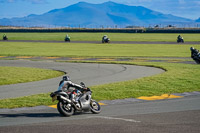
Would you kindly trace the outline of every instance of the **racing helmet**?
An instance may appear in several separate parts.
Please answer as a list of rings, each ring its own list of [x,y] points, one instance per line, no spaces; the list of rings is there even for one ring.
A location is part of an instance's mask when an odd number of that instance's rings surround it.
[[[66,81],[70,81],[70,77],[68,76],[63,76],[63,80]]]
[[[193,51],[194,49],[194,47],[190,47],[190,50]]]

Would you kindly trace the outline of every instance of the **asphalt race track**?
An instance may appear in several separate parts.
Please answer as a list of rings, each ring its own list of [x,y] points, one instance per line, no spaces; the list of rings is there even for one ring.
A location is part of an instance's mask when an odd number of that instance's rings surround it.
[[[136,44],[182,44],[180,45],[189,44],[198,44],[196,45],[200,44],[200,42],[186,42],[182,43],[172,42],[159,42],[155,41],[157,42],[140,41],[112,41],[109,43],[116,44],[133,44],[131,45]],[[55,41],[49,40],[51,41],[36,40],[8,40],[5,42],[33,42],[48,43],[89,43],[98,44],[102,44],[102,42],[100,41],[72,41],[68,42],[62,41]],[[2,40],[0,40],[0,41],[4,41]]]
[[[129,65],[111,64],[79,63],[62,63],[51,61],[38,61],[18,60],[0,60],[0,66],[7,66],[28,67],[32,67],[49,69],[62,71],[68,73],[68,74],[73,82],[76,83],[84,82],[87,86],[97,85],[102,84],[129,80],[144,77],[153,75],[158,74],[164,72],[164,70],[156,68],[151,67],[137,66]],[[34,82],[17,84],[9,85],[4,85],[0,86],[0,99],[4,99],[9,98],[24,96],[35,94],[52,92],[53,91],[57,90],[59,81],[63,78],[62,77]]]
[[[61,117],[58,113],[56,109],[42,106],[34,108],[30,108],[16,109],[0,111],[0,132],[5,133],[9,132],[11,133],[15,132],[16,133],[36,133],[40,132],[49,133],[60,133],[64,132],[71,133],[71,132],[78,133],[82,132],[93,133],[100,133],[104,132],[113,133],[151,133],[192,133],[199,133],[200,129],[200,101],[199,103],[200,97],[198,96],[189,96],[184,98],[178,99],[172,99],[155,101],[145,102],[144,101],[128,103],[111,105],[102,106],[102,111],[100,114],[96,115],[89,113],[78,114],[70,117]]]
[[[174,132],[179,133],[200,133],[200,95],[188,95],[183,98],[177,99],[172,99],[153,101],[134,100],[134,101],[115,104],[110,104],[102,106],[102,112],[97,115],[90,113],[85,113],[79,114],[69,117],[61,117],[58,112],[57,109],[44,106],[30,108],[8,109],[0,109],[0,132],[3,133],[12,132],[19,133],[39,133],[37,132],[51,133],[55,132],[57,133],[70,132],[78,133],[82,132],[93,133],[100,133],[104,132],[113,133],[139,133],[143,132],[148,133],[170,133]],[[39,61],[17,60],[0,60],[0,66],[14,66],[33,67],[57,70],[67,72],[73,82],[79,83],[81,81],[85,82],[87,86],[102,84],[111,82],[115,82],[139,78],[158,74],[164,72],[163,70],[157,68],[115,64],[100,64],[78,63],[62,63],[50,61]],[[26,83],[0,86],[0,99],[23,96],[54,91],[57,89],[59,81],[62,77],[57,78],[29,83]]]

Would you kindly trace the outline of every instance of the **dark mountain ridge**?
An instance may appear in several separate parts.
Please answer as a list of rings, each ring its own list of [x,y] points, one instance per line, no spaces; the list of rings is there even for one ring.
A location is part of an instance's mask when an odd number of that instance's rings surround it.
[[[4,19],[0,19],[0,25],[22,26],[27,27],[32,27],[36,26],[45,27],[53,27],[57,26],[62,27],[90,27],[94,28],[105,27],[114,27],[112,26],[124,27],[132,25],[137,26],[146,26],[159,24],[166,25],[176,25],[181,24],[194,23],[195,21],[188,19],[175,16],[168,14],[163,14],[159,12],[154,11],[141,6],[130,6],[116,3],[109,1],[111,2],[107,2],[100,4],[93,4],[84,2],[80,2],[76,4],[69,6],[65,8],[57,9],[52,10],[46,13],[40,15],[36,15],[32,14],[26,17],[20,18]]]

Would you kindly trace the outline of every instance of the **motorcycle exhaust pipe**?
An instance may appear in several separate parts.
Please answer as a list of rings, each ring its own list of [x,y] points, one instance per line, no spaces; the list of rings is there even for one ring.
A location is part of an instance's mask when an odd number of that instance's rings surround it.
[[[60,98],[68,102],[68,103],[72,103],[70,102],[72,101],[63,96],[60,96]]]
[[[69,99],[61,95],[60,98],[61,99],[67,101],[68,103],[72,103],[73,105],[76,109],[77,110],[81,111],[81,107],[79,108]]]

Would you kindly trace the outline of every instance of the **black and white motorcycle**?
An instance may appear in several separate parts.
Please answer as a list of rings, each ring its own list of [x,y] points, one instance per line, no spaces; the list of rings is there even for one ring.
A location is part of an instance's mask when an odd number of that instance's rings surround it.
[[[106,36],[108,35],[104,35],[102,38],[102,43],[110,43],[110,39]]]
[[[198,64],[200,64],[200,55],[199,50],[198,50],[193,47],[190,48],[191,52],[191,58]]]
[[[184,40],[182,36],[181,38],[180,34],[177,38],[177,43],[184,43]]]
[[[53,92],[49,95],[52,97],[52,101],[58,100],[57,107],[57,109],[61,115],[66,116],[70,116],[77,112],[87,112],[91,111],[92,113],[97,114],[101,112],[101,109],[100,104],[91,98],[92,94],[92,91],[88,88],[81,92],[77,93],[76,97],[74,98],[78,100],[72,100],[71,97],[71,93],[72,95],[73,91],[63,91],[61,90]]]
[[[7,36],[3,36],[3,40],[5,41],[9,39],[8,38]]]
[[[67,35],[66,34],[65,41],[66,42],[70,42],[71,41],[69,36]]]

